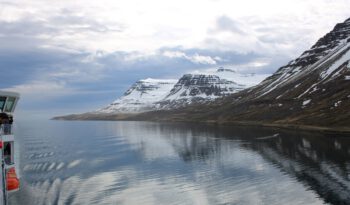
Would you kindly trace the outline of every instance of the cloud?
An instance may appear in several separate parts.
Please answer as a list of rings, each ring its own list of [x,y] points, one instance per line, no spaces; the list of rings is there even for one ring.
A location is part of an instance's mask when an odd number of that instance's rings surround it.
[[[217,64],[216,60],[213,58],[209,56],[206,56],[200,55],[197,53],[191,56],[189,56],[182,52],[178,51],[166,51],[162,54],[165,56],[171,58],[181,58],[186,59],[194,63],[199,64],[204,64],[213,65]],[[219,59],[221,58],[216,58]]]
[[[311,18],[304,19],[303,17],[291,15],[269,16],[243,16],[235,18],[225,15],[217,17],[214,26],[208,28],[207,32],[208,34],[201,44],[201,48],[206,49],[229,51],[233,51],[241,53],[246,53],[251,52],[267,56],[282,55],[290,58],[291,59],[296,57],[309,48],[321,37],[331,30],[335,24],[332,25],[323,32],[318,32],[321,30],[315,28],[315,26],[320,24],[317,19]]]
[[[72,93],[72,90],[68,89],[67,88],[64,83],[45,81],[33,81],[26,84],[24,84],[16,85],[6,89],[6,90],[11,91],[13,91],[21,93],[22,97],[25,96],[25,98],[35,98],[36,102],[38,102],[41,100],[47,100],[48,97],[55,97],[55,98]]]
[[[206,64],[213,65],[217,64],[216,60],[215,60],[209,56],[203,56],[196,54],[190,58],[192,62],[203,64]]]
[[[113,25],[109,25],[104,23],[99,22],[99,21],[87,16],[82,15],[66,9],[63,9],[59,14],[54,16],[47,20],[51,23],[51,27],[55,27],[58,30],[66,30],[66,32],[73,33],[73,34],[77,32],[81,33],[82,32],[90,32],[103,33],[111,31],[112,32],[122,32],[124,28],[124,26],[120,23],[114,22]]]
[[[264,1],[248,0],[238,3],[230,0],[210,1],[212,0],[192,1],[181,0],[174,2],[165,2],[158,0],[153,0],[146,2],[139,0],[134,0],[129,2],[117,3],[113,1],[105,1],[101,3],[97,1],[83,0],[70,1],[66,0],[48,3],[43,0],[16,0],[9,2],[1,2],[2,9],[0,19],[10,25],[2,25],[5,30],[13,30],[12,34],[34,35],[47,40],[46,45],[93,52],[97,50],[102,50],[111,52],[118,51],[142,51],[153,52],[162,47],[169,47],[182,46],[188,48],[204,48],[206,42],[218,42],[224,46],[229,38],[237,44],[230,42],[226,47],[235,46],[231,49],[247,51],[251,50],[256,51],[261,48],[268,48],[266,41],[272,30],[262,37],[265,42],[259,42],[256,35],[263,35],[256,32],[261,22],[267,26],[271,25],[279,30],[283,28],[287,31],[296,32],[300,35],[302,31],[298,28],[309,27],[310,31],[307,46],[326,32],[336,23],[348,18],[348,11],[350,7],[346,0],[336,0],[331,2],[323,0],[286,0],[282,2],[277,0],[268,0]],[[273,50],[280,47],[290,54],[294,52],[296,46],[286,49],[285,45],[273,45]],[[14,29],[11,24],[19,24]],[[195,9],[197,15],[192,15]],[[200,2],[201,9],[197,9]],[[283,32],[285,36],[289,32]],[[135,5],[139,5],[136,9]]]
[[[216,21],[216,26],[214,31],[211,32],[220,31],[227,31],[241,35],[247,34],[246,33],[243,29],[241,24],[240,26],[240,23],[226,16],[220,16]]]
[[[46,36],[51,37],[56,37],[62,35],[75,34],[79,33],[80,34],[87,32],[103,33],[110,32],[123,32],[123,25],[119,23],[114,22],[114,25],[107,25],[89,17],[79,14],[64,9],[51,16],[46,19],[38,18],[21,18],[14,21],[7,21],[3,19],[0,22],[1,29],[0,31],[0,35],[7,36],[7,35],[22,36],[42,37]]]

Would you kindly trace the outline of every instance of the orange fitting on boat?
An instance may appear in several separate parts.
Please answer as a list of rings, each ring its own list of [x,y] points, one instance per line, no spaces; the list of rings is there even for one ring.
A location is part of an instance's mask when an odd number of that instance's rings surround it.
[[[10,168],[7,172],[6,180],[7,184],[7,191],[15,191],[19,189],[20,183],[18,178],[17,177],[16,172],[14,167]]]

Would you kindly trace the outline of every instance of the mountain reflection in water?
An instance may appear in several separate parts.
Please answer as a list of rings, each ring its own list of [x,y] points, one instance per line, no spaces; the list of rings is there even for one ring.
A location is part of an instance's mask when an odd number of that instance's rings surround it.
[[[218,126],[201,124],[162,123],[140,122],[64,122],[58,121],[28,122],[22,121],[17,124],[16,135],[20,149],[21,191],[10,195],[10,204],[46,205],[51,204],[254,204],[350,204],[350,137],[316,133],[284,131],[279,129],[267,129],[247,127]]]

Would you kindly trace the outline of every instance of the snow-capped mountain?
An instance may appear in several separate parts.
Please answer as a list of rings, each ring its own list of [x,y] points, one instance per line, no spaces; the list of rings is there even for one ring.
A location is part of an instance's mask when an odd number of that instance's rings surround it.
[[[169,92],[173,87],[177,81],[173,79],[156,79],[149,78],[142,80],[140,80],[135,83],[125,92],[123,96],[119,98],[106,107],[98,110],[95,112],[102,113],[131,113],[149,111],[154,109],[154,103],[164,99],[164,97],[168,95]]]
[[[136,113],[157,110],[169,109],[182,107],[194,103],[200,103],[209,102],[221,97],[237,92],[257,84],[267,77],[267,75],[249,74],[242,74],[230,69],[218,68],[220,69],[211,70],[201,73],[196,72],[192,74],[184,74],[179,80],[148,79],[138,81],[131,86],[131,88],[126,91],[125,94],[106,107],[95,111],[97,113]]]
[[[195,102],[198,103],[200,102],[211,101],[219,97],[225,96],[236,92],[246,88],[246,85],[238,84],[235,82],[220,78],[220,77],[215,75],[195,74],[184,74],[169,92],[167,96],[163,99],[161,101],[157,102],[158,108],[165,109],[176,108],[191,104]]]

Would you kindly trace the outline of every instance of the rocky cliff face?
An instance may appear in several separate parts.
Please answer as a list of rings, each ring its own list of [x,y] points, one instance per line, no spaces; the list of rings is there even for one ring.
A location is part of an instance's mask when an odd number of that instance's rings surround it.
[[[182,76],[179,80],[169,92],[169,94],[162,100],[157,103],[158,107],[162,109],[169,109],[182,107],[194,103],[201,103],[214,100],[217,98],[225,96],[239,91],[247,87],[246,85],[236,83],[219,77],[215,75],[193,74],[187,74]]]

